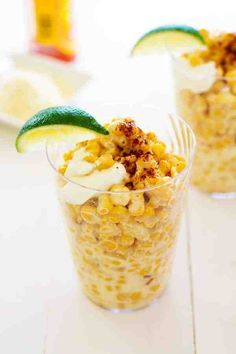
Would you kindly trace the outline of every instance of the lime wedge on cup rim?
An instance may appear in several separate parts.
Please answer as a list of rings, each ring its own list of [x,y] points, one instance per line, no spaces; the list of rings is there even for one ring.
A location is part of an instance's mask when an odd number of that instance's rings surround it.
[[[193,48],[205,45],[204,39],[199,31],[194,28],[190,26],[184,25],[164,25],[151,30],[144,34],[136,43],[132,49],[131,56],[150,54],[166,50],[168,48],[175,50],[188,47]]]
[[[66,106],[58,106],[45,109],[37,113],[28,120],[22,127],[18,133],[16,140],[16,148],[18,152],[22,152],[34,150],[41,150],[47,141],[52,142],[57,142],[76,139],[78,141],[91,139],[96,137],[97,134],[108,135],[109,133],[104,127],[97,122],[95,118],[88,113],[76,107]]]

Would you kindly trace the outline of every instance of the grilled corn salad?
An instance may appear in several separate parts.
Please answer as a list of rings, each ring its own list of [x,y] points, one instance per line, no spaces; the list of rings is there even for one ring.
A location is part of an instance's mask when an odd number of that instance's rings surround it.
[[[204,38],[206,45],[205,49],[200,49],[184,54],[179,58],[173,60],[174,64],[176,87],[176,95],[177,107],[180,114],[191,126],[196,134],[197,142],[197,148],[192,176],[192,183],[205,192],[214,193],[223,193],[236,192],[236,33],[223,33],[211,36],[207,30],[200,30],[201,33]]]
[[[131,118],[116,118],[106,125],[109,135],[101,135],[94,139],[78,143],[75,148],[65,153],[63,162],[60,166],[58,176],[59,198],[63,206],[68,227],[69,240],[76,269],[78,274],[81,279],[85,294],[95,303],[103,307],[113,309],[136,309],[146,306],[163,291],[169,275],[182,206],[182,202],[187,179],[186,168],[186,162],[184,158],[168,151],[165,144],[157,138],[153,132],[146,133],[139,128]]]

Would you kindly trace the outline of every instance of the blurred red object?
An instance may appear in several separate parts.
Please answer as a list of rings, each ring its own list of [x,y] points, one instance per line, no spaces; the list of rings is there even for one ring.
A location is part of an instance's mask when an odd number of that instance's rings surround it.
[[[33,12],[34,16],[33,27],[33,38],[30,44],[30,50],[31,52],[53,57],[63,61],[73,61],[76,57],[75,43],[72,34],[72,27],[71,12],[72,0],[33,0]]]

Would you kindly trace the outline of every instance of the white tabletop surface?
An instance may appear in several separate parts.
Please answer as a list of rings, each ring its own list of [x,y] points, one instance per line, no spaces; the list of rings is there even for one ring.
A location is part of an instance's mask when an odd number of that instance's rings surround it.
[[[167,291],[150,308],[130,313],[114,314],[96,307],[82,295],[76,280],[56,199],[51,172],[43,153],[19,155],[14,151],[15,131],[2,124],[0,128],[0,298],[0,354],[183,354],[234,354],[236,350],[236,200],[215,200],[195,190],[190,190],[185,214],[182,225],[172,277]],[[186,1],[171,3],[172,9],[170,14],[170,1],[162,2],[161,10],[155,6],[155,1],[129,1],[121,0],[117,2],[82,0],[76,5],[80,28],[81,60],[94,74],[94,81],[78,95],[78,101],[85,107],[88,101],[124,101],[156,103],[173,109],[170,80],[166,63],[159,71],[155,64],[155,58],[126,62],[125,57],[132,42],[144,30],[163,22],[202,22],[206,18],[217,28],[223,21],[223,10],[228,24],[232,23],[231,1],[224,1],[223,9],[215,3],[203,1],[193,2]],[[26,44],[24,22],[26,18],[24,14],[23,0],[8,0],[6,4],[0,4],[0,43],[2,51],[22,50]]]

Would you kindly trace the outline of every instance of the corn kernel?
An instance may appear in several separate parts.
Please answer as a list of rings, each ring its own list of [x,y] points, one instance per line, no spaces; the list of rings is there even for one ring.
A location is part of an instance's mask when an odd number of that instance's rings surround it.
[[[147,267],[142,269],[141,269],[139,273],[141,276],[144,276],[151,273],[151,267]]]
[[[144,202],[144,198],[143,193],[133,193],[131,196],[131,201],[128,208],[129,209],[129,213],[133,216],[140,216],[144,213],[145,207]]]
[[[181,172],[186,166],[186,163],[183,161],[178,161],[176,167],[177,172]]]
[[[155,285],[151,287],[150,288],[151,291],[156,292],[158,289],[159,291],[160,285],[159,284],[157,285]]]
[[[120,228],[115,224],[113,224],[106,222],[105,224],[101,224],[99,228],[99,236],[103,239],[108,239],[114,237],[120,236],[121,232]]]
[[[84,204],[81,208],[80,214],[83,220],[89,224],[95,224],[99,222],[99,218],[96,212],[96,208],[93,206],[88,204]]]
[[[135,239],[131,236],[126,235],[122,235],[119,239],[119,243],[123,246],[130,246],[134,243]]]
[[[98,156],[101,151],[101,147],[98,141],[94,140],[90,140],[92,141],[89,141],[87,145],[86,150],[87,151],[93,154]]]
[[[135,292],[130,295],[131,300],[136,301],[140,300],[142,296],[141,292]]]
[[[108,240],[103,240],[105,241],[100,242],[101,247],[105,249],[105,251],[112,252],[116,250],[117,248],[117,246],[116,242]]]
[[[111,211],[113,207],[112,202],[109,196],[110,195],[104,194],[100,194],[98,198],[98,202],[97,211],[99,215],[106,215]]]
[[[113,280],[112,277],[105,277],[104,280],[107,281],[112,281]]]
[[[129,203],[130,199],[129,188],[123,185],[117,184],[118,185],[114,185],[111,189],[112,192],[122,192],[119,194],[120,193],[115,194],[111,194],[111,199],[114,205],[120,206],[118,205],[125,206]]]
[[[150,140],[155,143],[157,142],[157,138],[155,133],[153,132],[148,132],[147,134],[147,138],[150,142]]]
[[[171,177],[174,177],[178,174],[177,169],[175,166],[172,166],[171,169]]]
[[[110,213],[111,216],[117,219],[117,223],[118,222],[122,219],[123,220],[126,216],[127,218],[129,214],[128,209],[123,206],[119,205],[116,206],[115,205]]]
[[[102,155],[98,158],[96,162],[97,165],[97,169],[100,170],[106,169],[112,167],[114,165],[115,161],[113,159],[112,155],[109,153],[105,153],[107,154]]]
[[[64,175],[67,168],[68,167],[64,165],[62,167],[61,165],[58,169],[58,172],[63,175]]]
[[[121,261],[118,260],[114,260],[110,263],[112,263],[112,265],[120,266],[122,264]]]
[[[159,161],[165,151],[166,147],[167,146],[163,143],[159,142],[156,143],[152,145],[152,150],[155,155],[156,156]]]
[[[65,155],[63,156],[65,161],[68,161],[72,159],[73,157],[74,151],[69,151],[63,154]]]
[[[117,299],[120,301],[125,301],[129,298],[129,294],[123,293],[118,293],[117,295]]]
[[[105,287],[107,291],[112,292],[113,289],[111,285],[110,287],[109,285]]]
[[[116,253],[122,256],[127,256],[128,250],[127,246],[123,246],[119,245],[116,250]]]
[[[90,249],[85,249],[85,253],[90,256],[94,254],[93,253]]]
[[[155,210],[153,206],[151,205],[147,205],[145,209],[144,214],[143,216],[145,217],[154,216],[155,214]]]
[[[90,163],[94,163],[97,159],[97,155],[93,154],[90,154],[86,156],[85,155],[84,160]]]
[[[161,160],[159,163],[159,167],[160,171],[164,174],[162,175],[167,175],[171,168],[170,162],[169,162],[166,160]]]

